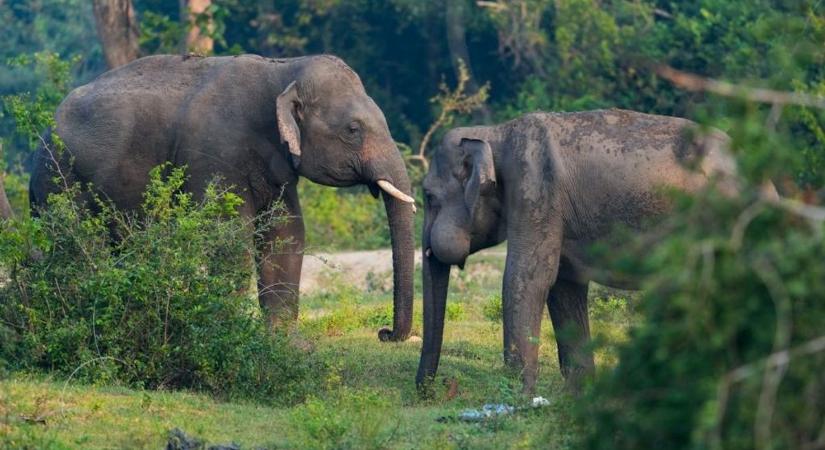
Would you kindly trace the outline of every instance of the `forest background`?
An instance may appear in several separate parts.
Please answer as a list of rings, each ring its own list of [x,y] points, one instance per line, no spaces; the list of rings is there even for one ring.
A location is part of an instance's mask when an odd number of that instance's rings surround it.
[[[39,448],[160,447],[173,427],[181,426],[208,439],[279,448],[727,448],[825,448],[825,301],[825,29],[825,4],[822,0],[682,1],[652,0],[289,0],[267,1],[213,0],[0,0],[0,97],[0,141],[6,189],[16,220],[0,221],[0,446]],[[377,343],[375,328],[390,323],[391,273],[372,274],[358,287],[331,273],[322,289],[302,297],[299,331],[309,349],[264,329],[254,300],[237,293],[251,276],[237,218],[230,217],[238,199],[213,186],[202,204],[179,192],[186,173],[174,170],[166,180],[154,171],[144,222],[127,220],[111,209],[93,215],[72,203],[72,192],[55,197],[49,214],[28,219],[26,165],[67,90],[141,54],[257,54],[273,58],[332,52],[354,68],[384,113],[417,187],[440,136],[451,126],[501,122],[535,110],[560,112],[613,107],[689,118],[727,132],[741,172],[742,196],[728,199],[708,191],[694,198],[676,198],[674,212],[659,226],[669,237],[641,242],[629,235],[622,249],[601,253],[605,266],[642,275],[645,289],[635,295],[593,287],[589,300],[598,373],[581,398],[566,395],[554,345],[542,345],[540,390],[552,406],[470,426],[454,421],[458,410],[493,401],[525,406],[517,378],[501,363],[502,252],[473,256],[464,270],[452,272],[443,360],[433,391],[422,396],[412,383],[420,347],[415,341],[390,345]],[[389,240],[384,209],[361,188],[335,189],[300,183],[310,251],[385,248]],[[113,250],[106,222],[120,222],[129,237]],[[778,202],[759,195],[766,180],[773,182],[783,197]],[[419,297],[412,333],[422,335]],[[546,324],[540,340],[553,343],[555,330]]]

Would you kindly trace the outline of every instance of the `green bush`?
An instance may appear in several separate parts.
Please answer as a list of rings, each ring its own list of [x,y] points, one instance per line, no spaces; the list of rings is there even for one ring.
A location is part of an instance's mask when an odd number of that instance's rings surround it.
[[[489,296],[487,300],[482,306],[482,310],[484,317],[488,320],[495,322],[501,322],[503,319],[503,304],[501,294]]]
[[[11,368],[55,371],[93,382],[112,382],[148,388],[183,388],[207,391],[220,395],[250,397],[269,402],[287,402],[301,399],[323,367],[311,356],[291,347],[286,336],[271,335],[249,290],[254,258],[248,226],[235,212],[241,198],[212,182],[199,200],[180,190],[186,180],[183,169],[164,166],[154,169],[140,214],[124,215],[100,200],[92,200],[88,207],[78,200],[91,197],[77,186],[49,198],[49,206],[36,218],[4,223],[0,232],[0,272],[9,278],[0,283],[0,329],[11,336],[0,343],[0,356]],[[270,226],[287,219],[277,204],[267,215]]]
[[[599,379],[582,403],[581,420],[588,425],[585,448],[717,448],[736,449],[765,448],[813,448],[822,437],[822,419],[825,415],[825,352],[814,344],[823,340],[825,276],[825,226],[821,220],[813,220],[758,200],[709,198],[683,203],[680,213],[664,226],[671,227],[672,237],[654,249],[638,249],[646,254],[640,270],[655,273],[638,304],[644,319],[620,350],[618,366]],[[788,359],[769,359],[784,354]]]
[[[465,316],[465,309],[463,303],[451,302],[446,305],[445,315],[446,321],[457,321],[462,320]]]
[[[810,2],[760,2],[749,4],[708,0],[670,4],[668,20],[658,20],[643,37],[627,41],[644,53],[681,69],[737,83],[726,102],[704,92],[701,99],[651,77],[634,90],[613,89],[619,96],[629,92],[671,94],[649,96],[654,102],[642,109],[692,117],[723,130],[731,137],[744,190],[742,198],[732,199],[709,194],[693,200],[678,199],[676,212],[657,228],[660,237],[651,243],[628,239],[630,251],[607,256],[618,270],[649,277],[644,290],[634,306],[642,320],[620,347],[617,367],[601,373],[580,405],[579,418],[586,429],[580,448],[692,448],[697,449],[822,448],[825,411],[825,353],[822,349],[825,306],[822,299],[825,288],[825,228],[822,201],[825,109],[781,103],[761,104],[753,101],[756,87],[769,87],[811,97],[823,93],[822,50],[814,41],[823,37],[822,8]],[[755,195],[765,180],[773,180],[785,200],[772,202]],[[692,106],[672,103],[672,99],[690,95]],[[641,109],[640,98],[615,103]]]
[[[396,408],[386,396],[374,391],[359,391],[343,389],[330,399],[312,398],[293,411],[290,416],[291,443],[294,448],[319,449],[355,449],[366,448],[371,449],[392,448],[391,440],[400,423]]]

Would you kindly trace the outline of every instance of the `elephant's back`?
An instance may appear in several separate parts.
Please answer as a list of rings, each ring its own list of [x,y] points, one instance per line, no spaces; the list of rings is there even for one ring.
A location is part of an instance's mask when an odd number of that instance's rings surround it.
[[[246,55],[223,57],[207,57],[183,55],[154,55],[141,58],[104,73],[89,83],[76,89],[71,95],[81,98],[87,97],[104,98],[108,96],[137,96],[157,93],[170,94],[183,93],[204,83],[216,81],[216,72],[224,72],[231,71],[248,73],[265,64],[269,60],[255,55]]]
[[[588,241],[599,239],[618,225],[639,229],[644,228],[649,219],[668,210],[671,202],[664,192],[673,189],[694,193],[703,188],[713,176],[719,176],[721,188],[726,191],[736,191],[735,162],[727,150],[729,139],[725,134],[715,130],[701,133],[697,124],[685,119],[619,110],[605,110],[580,113],[550,114],[543,116],[553,138],[551,147],[559,179],[570,198],[570,236]]]
[[[210,57],[167,55],[156,55],[142,58],[104,73],[89,83],[73,90],[58,108],[58,119],[69,120],[75,118],[86,121],[96,118],[87,116],[95,108],[128,110],[132,109],[147,108],[154,114],[173,107],[206,87],[224,87],[228,89],[260,82],[259,78],[267,73],[267,65],[274,62],[255,55],[245,55],[229,57]]]
[[[169,124],[175,119],[171,116],[190,90],[195,86],[203,70],[195,64],[188,64],[179,56],[162,55],[142,58],[103,74],[88,84],[75,88],[61,103],[56,112],[57,132],[71,150],[81,156],[99,146],[105,146],[115,152],[130,138],[123,133],[130,132],[148,137],[146,130],[160,124]]]
[[[555,151],[560,161],[560,165],[574,172],[595,173],[627,188],[635,184],[638,189],[649,189],[655,186],[672,187],[693,191],[704,185],[708,177],[715,174],[728,178],[735,176],[735,161],[728,152],[729,138],[722,132],[714,129],[704,130],[691,120],[617,109],[573,113],[546,114],[544,118],[554,138]]]
[[[244,86],[257,84],[255,78],[264,73],[265,58],[251,56],[229,57],[192,57],[172,55],[157,55],[139,59],[103,74],[91,82],[72,91],[60,105],[56,114],[57,132],[75,158],[75,169],[86,179],[104,182],[122,175],[125,166],[157,165],[172,158],[179,134],[189,132],[191,121],[205,120],[207,116],[224,107],[219,97],[209,100],[213,92],[228,92],[226,97],[238,102],[237,93]]]
[[[565,113],[543,113],[543,118],[551,129],[562,152],[566,154],[595,152],[616,157],[637,153],[649,153],[684,151],[690,139],[689,130],[697,125],[693,122],[681,118],[649,114],[618,109]]]
[[[177,132],[181,125],[181,113],[185,104],[205,83],[214,64],[205,58],[191,58],[164,55],[142,58],[103,74],[91,82],[75,89],[63,100],[56,113],[56,133],[64,143],[73,160],[70,170],[77,180],[92,183],[101,189],[120,206],[127,207],[140,203],[140,194],[148,179],[148,171],[153,167],[169,160],[174,152]]]

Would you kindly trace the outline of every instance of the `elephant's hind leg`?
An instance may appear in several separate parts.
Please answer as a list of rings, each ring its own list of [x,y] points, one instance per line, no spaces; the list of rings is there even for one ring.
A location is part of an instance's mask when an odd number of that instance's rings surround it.
[[[589,346],[590,334],[587,299],[588,288],[587,284],[572,282],[559,277],[551,289],[547,299],[547,303],[556,338],[561,371],[569,386],[576,392],[580,389],[582,380],[586,376],[591,375],[594,371],[594,364],[592,352]]]

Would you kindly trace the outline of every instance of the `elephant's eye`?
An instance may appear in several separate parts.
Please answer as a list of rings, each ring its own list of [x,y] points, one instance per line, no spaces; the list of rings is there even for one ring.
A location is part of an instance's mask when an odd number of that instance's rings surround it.
[[[352,135],[358,134],[361,130],[361,126],[359,122],[357,121],[352,121],[348,126],[348,130]]]

